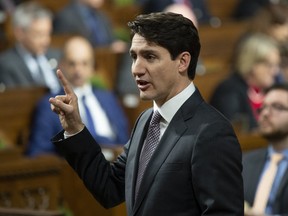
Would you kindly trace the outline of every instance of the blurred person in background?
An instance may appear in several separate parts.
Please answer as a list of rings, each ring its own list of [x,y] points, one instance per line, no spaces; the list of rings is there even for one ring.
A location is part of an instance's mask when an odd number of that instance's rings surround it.
[[[258,11],[260,9],[263,7],[264,7],[269,4],[271,0],[239,0],[232,14],[232,17],[236,20],[247,20],[254,16]]]
[[[283,1],[274,1],[276,2],[271,2],[263,7],[261,7],[249,21],[248,29],[240,39],[247,37],[251,34],[260,33],[266,34],[271,37],[275,39],[278,44],[280,49],[285,49],[285,47],[288,42],[288,0],[286,3]],[[285,68],[283,68],[281,63],[280,72],[276,78],[276,82],[284,82],[288,81],[284,73]]]
[[[54,34],[68,34],[81,35],[87,38],[91,43],[95,47],[110,47],[116,52],[121,53],[127,51],[128,47],[126,43],[122,41],[117,39],[114,33],[112,24],[110,18],[100,9],[104,4],[104,0],[71,0],[71,2],[65,7],[56,14],[53,22],[54,30]]]
[[[269,35],[275,39],[278,43],[286,43],[288,40],[288,2],[286,3],[271,3],[260,9],[257,12],[249,21],[249,23],[248,30],[246,34],[257,32],[263,33]]]
[[[147,13],[164,11],[167,7],[172,5],[175,4],[184,4],[192,10],[194,11],[195,15],[200,23],[206,23],[210,21],[211,16],[205,0],[198,1],[190,0],[163,0],[159,1],[151,0],[136,0],[135,3],[141,7],[143,13]]]
[[[288,215],[288,207],[287,203],[288,197],[288,121],[288,85],[287,84],[277,84],[268,89],[265,94],[263,104],[259,110],[258,131],[261,136],[268,141],[268,147],[250,151],[243,154],[243,174],[245,206],[245,216],[256,216],[273,215],[281,216]],[[274,155],[279,158],[279,162],[277,164],[278,168],[271,187],[268,191],[268,197],[264,200],[265,192],[261,192],[261,185],[265,178],[265,173],[268,170],[271,163],[272,157],[275,158]],[[262,197],[259,202],[258,196]],[[265,189],[269,188],[267,185]]]
[[[60,88],[59,82],[56,77],[56,69],[58,65],[58,60],[60,56],[59,50],[49,48],[51,39],[52,25],[52,13],[37,3],[37,2],[30,1],[18,5],[15,9],[12,17],[13,27],[13,31],[15,38],[15,45],[11,48],[2,52],[0,55],[0,83],[6,87],[16,87],[45,86],[49,88],[51,92],[58,92]]]
[[[283,82],[288,82],[288,43],[284,44],[280,47],[281,59],[281,75]]]
[[[83,37],[76,36],[68,40],[65,45],[63,51],[63,56],[61,62],[60,67],[73,87],[79,99],[79,105],[80,113],[84,123],[88,126],[90,133],[98,140],[100,144],[104,146],[124,144],[128,141],[129,126],[128,121],[117,99],[112,92],[92,86],[90,82],[94,72],[94,59],[93,48],[89,42]],[[33,119],[29,144],[28,145],[26,155],[33,156],[50,153],[56,153],[55,149],[50,140],[50,138],[62,128],[57,115],[50,111],[50,104],[48,99],[56,94],[48,94],[40,101],[36,108],[35,114]],[[64,94],[63,89],[57,94]]]
[[[211,104],[221,112],[234,124],[240,124],[242,130],[251,132],[257,128],[257,122],[258,116],[257,109],[262,106],[263,96],[263,90],[269,87],[275,83],[275,77],[279,74],[280,56],[280,52],[276,41],[272,38],[264,34],[256,33],[244,38],[237,47],[233,61],[230,75],[218,85],[212,94],[210,101]]]

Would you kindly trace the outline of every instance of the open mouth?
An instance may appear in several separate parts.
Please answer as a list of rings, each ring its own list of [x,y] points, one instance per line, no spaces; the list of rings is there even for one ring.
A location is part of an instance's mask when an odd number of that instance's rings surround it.
[[[137,80],[137,85],[140,90],[143,91],[147,89],[149,87],[150,83],[146,81],[142,80]]]

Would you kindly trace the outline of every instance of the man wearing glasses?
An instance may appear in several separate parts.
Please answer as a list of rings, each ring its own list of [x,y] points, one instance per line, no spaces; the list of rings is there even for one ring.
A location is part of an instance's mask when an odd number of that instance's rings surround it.
[[[278,84],[269,88],[266,92],[262,106],[259,110],[259,134],[266,139],[269,144],[267,148],[260,149],[247,153],[243,155],[243,169],[244,191],[244,196],[246,203],[245,215],[249,216],[260,215],[288,215],[288,207],[287,203],[288,197],[288,84]]]

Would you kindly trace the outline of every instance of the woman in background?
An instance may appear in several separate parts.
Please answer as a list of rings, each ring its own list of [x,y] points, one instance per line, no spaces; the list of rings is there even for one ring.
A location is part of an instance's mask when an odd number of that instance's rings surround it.
[[[276,41],[272,38],[264,34],[256,33],[243,38],[235,51],[234,59],[232,66],[231,74],[228,78],[218,85],[212,95],[210,103],[221,112],[234,124],[241,123],[241,130],[252,131],[257,128],[258,108],[262,106],[263,90],[275,83],[275,77],[279,74],[280,54],[279,49]]]

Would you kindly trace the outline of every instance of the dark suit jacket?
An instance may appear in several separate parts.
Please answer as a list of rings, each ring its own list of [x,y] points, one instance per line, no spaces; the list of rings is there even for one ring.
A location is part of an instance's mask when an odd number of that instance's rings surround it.
[[[266,147],[265,149],[261,149],[250,152],[243,155],[243,170],[244,192],[244,197],[247,202],[252,206],[258,184],[266,159],[268,153]],[[275,203],[273,207],[274,211],[272,214],[288,215],[288,207],[287,203],[288,199],[288,171],[287,169],[280,184],[276,197]]]
[[[247,92],[248,86],[242,78],[238,74],[234,73],[233,74],[217,86],[212,95],[209,103],[213,106],[226,116],[229,120],[234,121],[243,121],[244,125],[244,129],[249,130],[253,129],[257,127],[257,121],[254,116],[249,100]]]
[[[31,133],[29,141],[27,148],[26,155],[33,156],[45,153],[56,153],[56,149],[50,140],[52,136],[59,132],[62,128],[58,117],[55,113],[51,112],[49,98],[56,95],[48,94],[40,100],[36,108],[33,118]],[[116,97],[111,92],[94,88],[93,92],[95,96],[101,105],[107,116],[113,128],[113,130],[116,136],[114,140],[109,139],[105,137],[96,137],[103,146],[110,144],[115,145],[124,144],[128,141],[129,137],[129,129],[128,120],[124,113],[122,108],[118,102]],[[63,94],[63,91],[58,94]]]
[[[213,108],[205,103],[198,90],[182,105],[176,113],[165,132],[148,165],[142,181],[137,199],[134,204],[134,193],[139,157],[151,115],[152,108],[142,113],[136,123],[129,142],[124,146],[124,151],[112,165],[105,160],[98,145],[92,138],[86,129],[73,137],[63,140],[63,131],[53,138],[53,142],[75,170],[98,201],[106,208],[114,206],[126,200],[127,211],[129,216],[155,216],[170,215],[193,216],[208,215],[221,216],[228,215],[243,216],[243,189],[241,173],[242,169],[240,146],[229,122]]]
[[[15,47],[14,47],[0,54],[0,83],[2,83],[7,87],[27,87],[36,86],[38,85],[33,78],[29,69],[25,63],[22,56],[19,53]],[[53,59],[55,59],[58,64],[58,62],[60,57],[60,53],[58,50],[54,49],[48,49],[46,56],[48,60]],[[57,66],[55,68],[55,75],[56,77],[56,72]]]
[[[265,7],[270,4],[270,1],[268,0],[252,0],[254,1],[248,0],[238,0],[238,2],[231,16],[237,20],[246,20],[254,16],[260,9]]]
[[[97,19],[99,19],[99,23],[103,25],[102,26],[101,28],[105,30],[107,35],[106,42],[105,44],[93,44],[93,41],[91,33],[85,22],[84,18],[81,14],[80,12],[78,3],[74,1],[70,1],[72,2],[69,4],[56,14],[56,15],[53,22],[53,29],[54,33],[58,34],[61,33],[74,34],[81,35],[86,38],[95,46],[107,45],[111,44],[114,40],[115,39],[112,28],[112,24],[108,18],[103,12],[99,11],[95,11],[96,16],[97,14]]]

